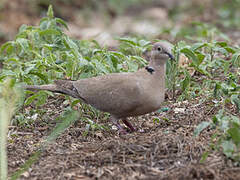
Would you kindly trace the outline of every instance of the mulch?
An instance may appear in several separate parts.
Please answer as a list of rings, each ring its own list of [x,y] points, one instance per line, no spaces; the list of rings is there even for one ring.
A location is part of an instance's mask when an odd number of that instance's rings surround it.
[[[197,137],[193,137],[193,132],[196,126],[202,121],[210,121],[212,116],[219,110],[212,105],[211,101],[201,102],[197,99],[194,101],[184,101],[180,103],[169,102],[163,106],[168,107],[170,111],[153,113],[135,118],[130,118],[130,120],[139,130],[138,132],[121,135],[113,128],[107,131],[100,130],[94,131],[90,131],[87,136],[83,136],[86,122],[79,120],[66,130],[56,141],[45,148],[37,161],[27,171],[22,174],[20,179],[102,179],[164,179],[168,180],[183,179],[233,179],[240,179],[240,168],[233,165],[232,161],[227,159],[221,152],[215,151],[211,151],[209,144],[211,141],[211,136],[215,130],[209,128],[205,130]],[[20,167],[37,149],[39,145],[49,134],[54,127],[56,123],[55,117],[53,112],[47,111],[41,120],[37,120],[28,128],[14,128],[10,129],[11,134],[8,147],[9,163],[9,173],[11,174],[20,168]],[[60,96],[50,97],[49,102],[42,108],[51,109],[55,108],[55,114],[59,114],[64,109],[63,100]],[[209,149],[210,153],[205,162],[200,163],[201,158],[203,153]],[[100,124],[112,126],[108,120],[98,120]],[[159,118],[159,122],[155,120]]]

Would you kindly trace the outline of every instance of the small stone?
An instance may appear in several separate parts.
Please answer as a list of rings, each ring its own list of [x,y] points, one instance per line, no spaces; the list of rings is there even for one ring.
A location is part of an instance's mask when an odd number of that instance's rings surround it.
[[[185,108],[175,108],[174,111],[176,113],[184,113],[185,112]]]

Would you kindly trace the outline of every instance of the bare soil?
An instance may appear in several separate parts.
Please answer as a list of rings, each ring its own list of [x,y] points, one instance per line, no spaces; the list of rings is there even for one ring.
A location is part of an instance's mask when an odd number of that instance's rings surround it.
[[[129,120],[142,132],[130,133],[126,135],[119,135],[116,130],[90,132],[88,136],[83,136],[85,124],[80,119],[68,129],[57,139],[55,143],[50,144],[41,154],[39,159],[32,165],[30,169],[23,173],[20,179],[175,179],[233,179],[240,179],[240,167],[234,167],[232,162],[217,151],[212,151],[204,163],[199,163],[203,152],[210,150],[209,145],[214,129],[206,129],[196,139],[193,135],[194,128],[202,121],[210,120],[217,111],[210,100],[206,102],[200,103],[199,98],[194,101],[185,101],[181,103],[175,103],[168,101],[164,107],[169,107],[169,112],[154,113]],[[8,151],[9,159],[9,170],[11,174],[17,170],[36,150],[39,145],[51,131],[56,123],[55,116],[61,112],[64,108],[63,102],[61,96],[49,99],[48,105],[43,107],[50,110],[41,121],[36,121],[33,125],[28,128],[22,128],[12,127],[11,132],[12,136],[9,139]],[[108,120],[102,121],[100,119],[99,124],[112,125]],[[156,116],[161,121],[153,123]]]

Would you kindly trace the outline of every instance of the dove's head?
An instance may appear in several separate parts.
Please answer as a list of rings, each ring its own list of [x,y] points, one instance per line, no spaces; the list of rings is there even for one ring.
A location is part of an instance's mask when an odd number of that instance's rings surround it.
[[[168,42],[164,41],[160,41],[162,42],[157,42],[153,44],[153,47],[151,53],[151,60],[153,60],[163,62],[165,63],[168,59],[174,60],[174,56],[173,58],[172,51],[173,45]]]

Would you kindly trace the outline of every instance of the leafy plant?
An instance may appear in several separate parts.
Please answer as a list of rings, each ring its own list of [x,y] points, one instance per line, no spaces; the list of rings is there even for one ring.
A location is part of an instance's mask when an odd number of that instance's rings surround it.
[[[227,113],[222,109],[213,117],[212,122],[208,122],[204,121],[198,125],[196,129],[195,130],[195,136],[198,136],[205,128],[209,127],[216,128],[216,130],[212,137],[211,147],[214,149],[222,150],[225,155],[229,158],[233,159],[236,163],[240,164],[240,150],[239,152],[240,144],[240,121],[239,117]]]
[[[202,64],[198,65],[196,69],[209,77],[206,81],[208,81],[208,86],[204,86],[207,90],[208,88],[212,95],[207,98],[214,98],[215,107],[219,107],[219,111],[213,118],[212,122],[203,122],[198,125],[194,133],[197,137],[204,129],[209,127],[216,128],[215,132],[212,136],[213,141],[211,145],[212,149],[222,150],[227,157],[232,159],[238,163],[240,162],[239,145],[240,133],[239,129],[240,121],[239,117],[228,111],[226,107],[230,105],[235,108],[236,112],[239,113],[240,99],[240,92],[239,75],[231,72],[238,69],[238,64],[238,49],[230,46],[225,42],[213,42],[209,43],[200,43],[193,45],[194,53],[204,53],[205,58],[203,59]],[[230,54],[233,54],[232,57],[229,58]]]
[[[120,38],[120,52],[116,51],[110,51],[106,48],[102,48],[96,41],[74,40],[67,36],[63,31],[63,29],[68,29],[66,22],[59,18],[54,17],[52,6],[49,6],[47,17],[42,18],[40,21],[39,26],[30,26],[22,25],[19,30],[19,32],[13,41],[8,41],[0,47],[0,59],[3,63],[2,73],[0,75],[0,83],[8,77],[14,78],[18,82],[29,84],[46,84],[51,83],[56,79],[70,79],[74,80],[110,73],[119,72],[134,71],[146,64],[145,60],[139,56],[147,49],[150,47],[150,42],[145,40],[139,40],[128,38]],[[27,98],[25,102],[25,106],[34,103],[37,107],[45,104],[48,97],[53,95],[52,93],[45,91],[41,91],[34,93],[27,91]],[[130,51],[125,50],[131,48],[133,53],[129,53]],[[20,120],[25,118],[19,118],[18,120]]]

